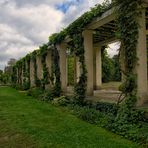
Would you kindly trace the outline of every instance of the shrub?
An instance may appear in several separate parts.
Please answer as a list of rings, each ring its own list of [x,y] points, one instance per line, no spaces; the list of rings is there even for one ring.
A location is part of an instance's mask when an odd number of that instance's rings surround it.
[[[85,105],[91,107],[89,108],[93,108],[101,112],[106,113],[113,113],[111,114],[116,115],[118,110],[119,106],[113,103],[103,102],[95,102],[87,101],[85,104]]]
[[[118,107],[117,105],[113,103],[101,102],[97,102],[96,105],[96,109],[102,112],[109,113],[111,113],[115,115],[116,113],[117,115]]]
[[[28,90],[27,93],[28,96],[32,96],[36,98],[41,98],[44,92],[41,88],[32,88]]]
[[[24,82],[22,88],[24,90],[28,90],[30,87],[30,82],[28,81],[29,82]]]
[[[52,101],[54,97],[53,94],[51,90],[45,90],[43,94],[41,95],[41,99],[44,101]]]
[[[97,123],[99,120],[100,115],[97,111],[93,109],[89,109],[88,107],[84,107],[77,113],[79,114],[77,114],[80,119],[81,117],[81,119],[86,121],[90,123]]]

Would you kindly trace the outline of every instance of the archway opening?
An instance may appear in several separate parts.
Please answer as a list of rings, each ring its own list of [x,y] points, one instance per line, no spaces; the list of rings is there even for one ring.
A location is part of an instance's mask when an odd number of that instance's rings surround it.
[[[103,46],[102,51],[101,57],[102,59],[102,84],[101,89],[110,90],[118,90],[118,89],[121,84],[122,78],[121,69],[121,65],[119,49],[120,47],[120,42],[114,42],[112,43],[107,45],[105,49]]]

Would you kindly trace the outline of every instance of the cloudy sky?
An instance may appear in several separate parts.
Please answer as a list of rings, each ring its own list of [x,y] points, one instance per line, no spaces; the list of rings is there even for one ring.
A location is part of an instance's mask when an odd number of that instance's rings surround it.
[[[42,44],[47,42],[50,35],[51,34],[59,31],[65,27],[79,16],[92,7],[97,3],[102,3],[104,0],[0,0],[0,69],[3,69],[7,62],[10,58],[14,58],[18,59],[23,56],[37,48]]]

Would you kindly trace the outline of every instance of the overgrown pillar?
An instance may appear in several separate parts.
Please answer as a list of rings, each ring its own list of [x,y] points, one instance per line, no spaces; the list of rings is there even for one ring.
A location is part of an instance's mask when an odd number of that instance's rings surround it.
[[[36,56],[36,60],[37,68],[37,76],[40,81],[42,79],[43,71],[43,66],[41,60],[41,56],[37,55],[39,56]]]
[[[61,78],[61,87],[63,92],[67,92],[67,58],[66,51],[67,47],[65,43],[60,43],[62,44],[57,45],[57,48],[59,52],[60,61],[59,59],[60,64],[60,68]]]
[[[35,73],[34,64],[33,60],[31,58],[30,61],[30,86],[33,87],[35,86],[34,73]]]
[[[93,58],[93,31],[89,30],[84,30],[86,31],[83,31],[84,42],[85,56],[85,61],[87,72],[87,95],[92,96],[93,94],[94,86],[93,82],[94,84],[94,77],[93,79],[94,74],[92,73],[94,73],[93,68],[93,63],[94,65]]]
[[[147,55],[146,38],[146,26],[145,13],[145,9],[142,10],[142,15],[139,20],[140,27],[139,28],[139,36],[138,40],[137,51],[138,63],[136,67],[137,77],[137,83],[138,99],[138,105],[141,105],[145,103],[146,102],[148,102],[148,87],[147,70]]]

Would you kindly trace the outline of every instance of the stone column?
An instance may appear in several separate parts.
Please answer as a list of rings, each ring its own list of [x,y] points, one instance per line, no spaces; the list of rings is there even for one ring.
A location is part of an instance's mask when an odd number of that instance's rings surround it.
[[[93,72],[93,62],[94,64],[93,59],[93,31],[87,30],[86,29],[83,33],[84,41],[85,57],[85,61],[87,72],[87,95],[92,96],[93,94],[93,90],[94,86],[93,81],[94,83],[93,75],[94,77]]]
[[[34,64],[33,60],[30,59],[30,86],[33,87],[35,86],[34,71],[35,71],[34,68]]]
[[[51,76],[52,69],[51,71],[52,62],[51,51],[52,50],[49,50],[46,57],[46,63],[48,70],[49,76]],[[49,80],[49,84],[45,86],[46,88],[47,89],[51,87],[51,83],[49,78],[48,82]]]
[[[94,68],[93,74],[93,78],[94,82],[93,80],[94,88],[94,90],[98,89],[96,87],[96,77],[97,79],[96,72],[96,47],[93,47],[93,70]]]
[[[63,92],[67,92],[67,58],[66,51],[67,47],[65,43],[60,43],[62,44],[57,45],[57,48],[59,52],[60,61],[59,59],[60,64],[60,68],[61,78],[61,84],[62,90]]]
[[[143,9],[141,18],[140,18],[139,22],[140,26],[139,31],[139,36],[138,40],[137,51],[138,63],[136,68],[137,76],[137,83],[138,96],[139,100],[138,101],[138,105],[141,105],[148,101],[148,87],[147,80],[148,82],[147,73],[147,55],[146,38],[146,26],[145,13],[145,9]]]
[[[101,52],[101,46],[98,45],[98,47],[95,47],[96,57],[96,89],[100,89],[102,85],[102,65]]]
[[[41,56],[36,56],[37,68],[37,76],[40,81],[42,79],[43,67],[41,61]]]

